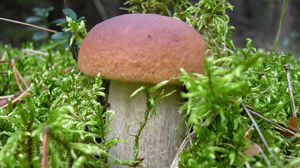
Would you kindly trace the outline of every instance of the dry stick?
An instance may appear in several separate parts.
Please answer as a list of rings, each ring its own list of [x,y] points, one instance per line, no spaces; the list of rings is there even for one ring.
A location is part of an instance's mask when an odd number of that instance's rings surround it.
[[[269,119],[254,111],[250,109],[246,106],[250,113],[260,118],[273,125],[279,129],[283,131],[285,131],[293,135],[296,135],[296,133],[291,130],[284,127]]]
[[[8,99],[14,97],[16,95],[8,95],[4,96],[0,96],[0,99]]]
[[[18,70],[15,64],[15,61],[13,60],[12,59],[11,64],[13,68],[13,70],[15,77],[16,80],[19,87],[18,81],[20,80],[18,80],[19,78],[26,87],[27,89],[28,87],[28,85]]]
[[[187,136],[189,140],[190,146],[193,147],[192,136],[192,134],[193,136],[195,132],[194,131]],[[193,131],[192,130],[192,126],[190,126],[189,132]]]
[[[192,133],[188,134],[186,138],[185,138],[181,144],[177,153],[176,154],[175,158],[174,158],[170,167],[171,168],[178,168],[179,166],[178,164],[179,160],[179,156],[180,154],[188,143],[191,142],[191,137],[195,135],[194,134],[197,132],[193,131]]]
[[[48,142],[49,132],[49,128],[46,126],[44,129],[43,141],[42,150],[42,157],[41,168],[48,168]]]
[[[37,54],[44,56],[48,56],[48,53],[34,50],[30,49],[22,49],[22,52],[26,53],[30,53]]]
[[[253,117],[249,111],[249,110],[242,102],[242,105],[243,107],[250,119],[256,129],[264,144],[268,151],[272,157],[273,158],[275,159],[275,156],[271,150],[265,138],[264,137],[263,133],[260,131],[259,127]],[[269,160],[266,156],[266,162],[269,168],[271,168],[271,165]]]
[[[12,59],[11,61],[11,65],[13,69],[13,73],[17,84],[18,86],[22,93],[24,91],[21,84],[20,84],[18,75],[16,71],[16,68],[14,60]]]
[[[247,161],[246,160],[244,164],[246,168],[251,168],[251,166],[249,162]]]
[[[28,85],[20,73],[16,67],[16,72],[18,76],[22,82],[26,87],[27,89],[28,87]]]
[[[0,20],[9,22],[22,25],[31,27],[41,30],[46,31],[52,33],[56,33],[57,31],[49,29],[42,27],[27,23],[14,20],[1,17],[0,16]]]
[[[29,87],[24,91],[16,98],[12,100],[12,104],[14,104],[18,101],[23,97],[26,96],[29,90]],[[6,105],[2,106],[0,106],[0,110],[7,107],[8,106],[8,102]]]
[[[293,95],[293,91],[291,78],[290,71],[290,64],[286,64],[285,63],[284,68],[286,72],[288,84],[288,89],[291,103],[292,109],[292,116],[295,118],[297,118],[297,111],[294,98]]]

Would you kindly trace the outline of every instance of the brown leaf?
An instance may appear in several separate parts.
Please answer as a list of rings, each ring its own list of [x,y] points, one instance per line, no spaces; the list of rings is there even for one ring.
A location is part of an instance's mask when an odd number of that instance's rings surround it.
[[[256,155],[261,152],[262,152],[262,151],[261,147],[257,144],[252,144],[244,151],[245,155],[252,157]]]
[[[296,117],[290,117],[288,120],[288,128],[294,132],[299,133],[300,133],[300,129],[299,131],[297,119]]]
[[[252,136],[253,129],[252,125],[246,132],[244,136],[245,139],[250,140],[251,140]]]
[[[29,89],[28,87],[27,89],[21,92],[19,92],[12,96],[14,97],[11,97],[12,103],[14,105],[19,102],[19,100],[23,97],[27,96]],[[0,99],[0,109],[4,108],[8,106],[8,100],[10,99],[6,98],[4,99]]]
[[[8,102],[8,100],[6,99],[0,99],[0,107],[1,107],[7,104]]]

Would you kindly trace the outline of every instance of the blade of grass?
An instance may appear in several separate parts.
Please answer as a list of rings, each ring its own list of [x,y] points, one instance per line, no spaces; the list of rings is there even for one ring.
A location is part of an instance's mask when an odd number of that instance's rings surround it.
[[[279,22],[278,26],[278,30],[276,36],[275,42],[274,43],[273,50],[274,52],[277,48],[280,35],[281,31],[282,23],[283,23],[283,19],[285,15],[288,4],[288,0],[284,0],[283,3],[282,9]]]

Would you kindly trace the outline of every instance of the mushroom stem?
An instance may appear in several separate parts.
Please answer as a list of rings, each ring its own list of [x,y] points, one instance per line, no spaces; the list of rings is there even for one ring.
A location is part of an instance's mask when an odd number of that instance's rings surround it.
[[[179,125],[182,119],[182,115],[178,113],[178,108],[181,101],[179,92],[181,88],[178,86],[166,86],[163,88],[166,93],[176,89],[176,92],[160,101],[157,106],[156,115],[145,117],[147,109],[146,104],[146,97],[142,93],[130,98],[130,95],[143,84],[130,83],[115,81],[111,81],[109,91],[108,100],[112,110],[117,111],[112,121],[110,126],[113,130],[109,133],[108,138],[118,138],[122,141],[110,150],[110,154],[119,159],[126,160],[133,159],[135,158],[134,143],[138,140],[139,149],[137,158],[144,158],[143,165],[149,168],[166,167],[170,167],[172,161],[181,142],[184,137],[185,129],[183,125]],[[142,128],[141,132],[138,131]]]

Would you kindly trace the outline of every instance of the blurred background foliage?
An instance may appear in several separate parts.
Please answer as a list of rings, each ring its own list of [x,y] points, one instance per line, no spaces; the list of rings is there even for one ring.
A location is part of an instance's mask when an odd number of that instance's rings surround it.
[[[84,16],[87,21],[87,30],[89,30],[96,24],[114,16],[126,13],[126,11],[119,8],[126,8],[125,0],[53,0],[49,1],[45,0],[2,0],[0,4],[0,17],[8,18],[21,21],[33,21],[28,18],[30,17],[37,16],[38,10],[48,10],[49,12],[43,19],[32,23],[48,27],[48,28],[60,31],[60,27],[56,26],[58,19],[64,18],[62,10],[63,8],[68,7],[72,9],[80,16]],[[235,27],[235,31],[233,31],[233,39],[238,47],[244,47],[246,37],[253,39],[254,46],[268,49],[272,48],[276,33],[283,0],[230,0],[230,3],[234,6],[234,10],[229,13],[231,24]],[[279,43],[279,48],[292,52],[299,56],[300,50],[299,44],[300,40],[300,1],[296,0],[290,0],[284,20],[281,37]],[[1,21],[0,24],[0,43],[9,43],[14,46],[18,46],[22,43],[26,41],[32,40],[33,37],[36,40],[42,39],[43,35],[48,36],[45,34],[38,34],[35,30],[25,27]],[[197,0],[192,0],[190,1],[197,2]]]

